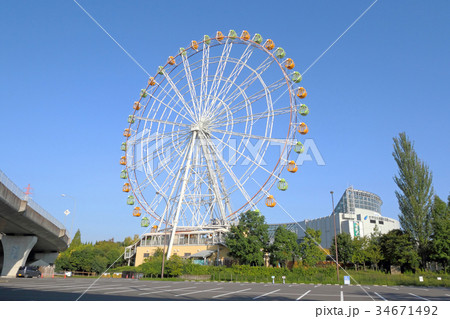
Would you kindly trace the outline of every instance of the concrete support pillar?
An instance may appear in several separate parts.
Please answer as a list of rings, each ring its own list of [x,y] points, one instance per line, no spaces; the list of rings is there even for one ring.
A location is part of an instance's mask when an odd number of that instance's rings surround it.
[[[38,240],[36,236],[11,236],[1,235],[0,237],[3,247],[3,252],[4,254],[2,271],[1,276],[14,277],[20,267],[25,265],[27,259],[30,252]]]
[[[58,257],[59,253],[57,252],[49,252],[47,253],[35,253],[34,255],[35,259],[43,261],[48,264],[54,264],[57,257]]]

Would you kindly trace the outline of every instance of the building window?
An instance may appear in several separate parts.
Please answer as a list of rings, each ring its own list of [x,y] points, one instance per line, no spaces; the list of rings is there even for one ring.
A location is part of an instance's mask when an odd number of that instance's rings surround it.
[[[376,220],[370,220],[370,223],[372,223],[376,224]]]
[[[148,253],[144,253],[144,258],[146,258],[150,257],[150,254]]]
[[[361,216],[359,213],[357,216],[357,220],[360,221],[361,221]]]
[[[191,254],[192,253],[184,253],[184,257],[189,257]]]
[[[379,224],[383,225],[384,223],[384,221],[379,221]]]

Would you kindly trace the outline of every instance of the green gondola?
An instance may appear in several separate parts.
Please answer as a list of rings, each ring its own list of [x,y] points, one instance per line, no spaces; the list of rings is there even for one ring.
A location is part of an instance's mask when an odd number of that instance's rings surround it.
[[[127,119],[128,123],[129,123],[133,124],[135,121],[134,116],[133,115],[129,115],[128,117],[128,121]]]
[[[292,74],[291,79],[294,83],[298,83],[301,82],[302,78],[302,76],[298,71],[294,71]]]
[[[210,37],[208,35],[204,35],[204,43],[207,43],[205,44],[210,45],[211,41]]]
[[[302,143],[301,142],[297,142],[297,143],[294,147],[294,151],[299,154],[303,153],[304,151],[304,147]]]
[[[230,30],[228,36],[229,38],[234,39],[238,37],[236,32],[234,30]]]
[[[135,196],[129,195],[127,199],[127,204],[130,205],[134,205],[135,202],[134,197]]]
[[[276,57],[280,59],[284,58],[286,55],[286,53],[284,49],[280,47],[278,47],[275,52]]]
[[[263,40],[262,36],[260,34],[256,33],[253,38],[252,41],[257,42],[255,43],[261,44]]]
[[[147,217],[143,217],[141,220],[141,227],[148,227],[150,225],[150,221]]]
[[[309,107],[308,109],[307,105],[303,104],[301,104],[298,111],[300,115],[304,116],[308,115],[309,111]]]
[[[282,191],[284,191],[288,189],[288,184],[286,180],[282,178],[283,179],[280,179],[277,185],[278,189]]]
[[[142,98],[146,98],[148,95],[147,91],[145,89],[141,89],[140,95]]]
[[[126,142],[123,142],[121,145],[121,151],[126,151],[127,150],[127,146]]]
[[[127,172],[125,169],[121,171],[120,176],[121,179],[126,179],[128,178],[127,173]]]

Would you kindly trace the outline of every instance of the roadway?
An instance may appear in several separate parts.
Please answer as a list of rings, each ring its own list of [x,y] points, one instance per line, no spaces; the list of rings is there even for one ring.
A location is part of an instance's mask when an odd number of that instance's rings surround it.
[[[0,280],[0,301],[72,301],[76,300],[89,301],[189,301],[267,301],[271,300],[282,301],[450,301],[450,289],[435,287],[374,286],[352,286],[309,284],[284,284],[217,282],[171,281],[155,281],[124,279],[93,279],[73,278],[35,279],[16,278]]]

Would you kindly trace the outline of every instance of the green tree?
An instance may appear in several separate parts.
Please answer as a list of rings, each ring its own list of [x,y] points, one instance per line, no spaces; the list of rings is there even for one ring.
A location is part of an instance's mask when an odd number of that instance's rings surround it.
[[[391,266],[400,266],[402,271],[409,270],[415,270],[419,263],[419,256],[414,248],[414,244],[411,237],[409,233],[404,232],[400,229],[396,229],[384,234],[380,238],[380,245],[383,256],[383,263],[386,270],[389,270]]]
[[[404,132],[399,134],[399,138],[394,138],[394,150],[393,155],[398,167],[398,176],[394,176],[394,180],[400,190],[395,192],[399,205],[400,213],[399,218],[402,228],[411,236],[415,243],[415,248],[421,259],[421,267],[424,268],[429,252],[429,244],[431,233],[431,226],[430,222],[433,192],[432,181],[432,174],[426,164],[419,159],[414,149],[414,146]]]
[[[167,269],[168,276],[177,277],[183,274],[184,263],[182,258],[181,257],[173,254],[167,262],[165,269]]]
[[[366,257],[367,261],[371,264],[371,269],[376,268],[374,269],[378,270],[378,265],[380,261],[382,261],[383,257],[381,249],[380,244],[379,245],[381,233],[376,233],[372,235],[372,236],[368,241],[367,247],[365,250]]]
[[[431,248],[431,260],[435,261],[443,265],[445,272],[450,262],[450,195],[448,205],[444,202],[436,195],[433,202],[431,223],[432,227],[432,232],[431,239],[432,237]]]
[[[343,263],[345,268],[345,265],[350,263],[352,261],[353,249],[353,245],[351,236],[347,233],[341,233],[337,235],[338,257],[338,259],[339,263]],[[330,248],[330,252],[333,258],[336,260],[336,252],[334,239]]]
[[[257,211],[248,211],[240,215],[238,226],[232,225],[230,231],[228,234],[226,240],[226,244],[229,249],[229,255],[238,260],[240,264],[257,265],[264,265],[264,255],[267,250],[269,243],[268,226],[265,222],[265,218]]]
[[[127,247],[132,245],[139,241],[140,238],[139,235],[135,234],[133,238],[131,237],[126,237],[122,243],[123,246]]]
[[[351,259],[352,263],[355,265],[355,269],[358,270],[358,266],[361,265],[365,268],[365,263],[367,259],[367,249],[369,245],[369,241],[367,237],[363,236],[365,237],[356,237],[352,240],[353,252]]]
[[[288,261],[290,260],[294,261],[296,256],[298,256],[299,252],[299,247],[297,243],[297,236],[294,232],[287,230],[284,225],[278,227],[275,232],[274,236],[274,240],[272,244],[269,249],[270,253],[270,260],[271,264],[275,266],[280,264],[284,267],[286,267]]]
[[[307,228],[306,233],[301,242],[299,246],[300,254],[302,259],[302,263],[307,266],[312,266],[316,265],[319,261],[325,261],[326,257],[326,253],[319,246],[321,242],[321,230],[315,230],[311,228]]]
[[[79,229],[78,229],[74,236],[69,245],[69,250],[73,249],[82,245],[81,238],[81,233]]]

